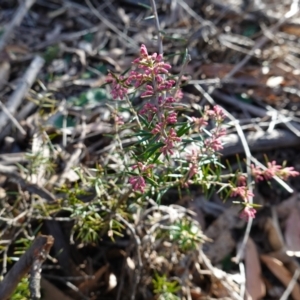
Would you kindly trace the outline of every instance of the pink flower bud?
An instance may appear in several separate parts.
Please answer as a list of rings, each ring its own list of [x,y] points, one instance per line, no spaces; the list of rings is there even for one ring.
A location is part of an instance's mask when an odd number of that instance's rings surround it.
[[[251,219],[255,218],[256,210],[254,208],[247,206],[246,206],[242,212],[241,211],[240,217],[246,220],[246,221],[250,221],[248,220]]]
[[[146,47],[143,43],[140,48],[140,55],[143,57],[148,57],[148,52]]]

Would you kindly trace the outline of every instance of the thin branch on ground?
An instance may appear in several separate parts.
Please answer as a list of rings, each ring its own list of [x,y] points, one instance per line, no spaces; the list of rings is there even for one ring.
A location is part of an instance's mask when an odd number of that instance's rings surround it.
[[[158,48],[158,52],[159,54],[163,54],[163,45],[162,41],[161,30],[158,16],[157,11],[156,4],[155,0],[151,0],[150,2],[151,2],[152,11],[154,16],[156,29],[157,31],[157,36]]]
[[[37,55],[33,60],[20,81],[16,89],[9,98],[5,105],[8,112],[12,115],[14,115],[32,85],[45,62],[43,58]],[[9,116],[6,112],[2,111],[0,114],[0,133],[8,123]]]
[[[19,7],[13,18],[9,24],[5,27],[4,26],[5,30],[0,40],[0,52],[4,49],[12,34],[16,26],[17,28],[21,23],[28,11],[35,2],[37,0],[25,0]]]
[[[296,284],[300,274],[300,269],[298,268],[294,273],[294,274],[285,291],[281,297],[280,300],[286,300],[290,297],[289,296],[293,290],[293,289]]]
[[[0,107],[2,110],[16,127],[19,130],[21,134],[25,136],[26,135],[26,131],[23,128],[18,121],[10,112],[5,106],[2,102],[1,100],[0,103]]]
[[[91,10],[97,18],[113,31],[117,34],[118,34],[121,39],[121,41],[125,41],[125,45],[128,46],[132,47],[137,50],[139,48],[136,42],[131,38],[126,35],[122,32],[110,21],[101,14],[93,5],[90,0],[85,0],[86,3]]]
[[[48,254],[54,242],[53,236],[40,236],[35,239],[32,245],[21,257],[14,265],[10,271],[7,274],[4,279],[0,284],[0,298],[3,300],[7,300],[11,296],[15,289],[18,284],[21,280],[32,267],[34,263],[38,260],[43,262]]]
[[[275,129],[271,132],[264,132],[263,130],[255,132],[249,132],[245,133],[246,139],[252,152],[266,151],[275,149],[280,149],[288,147],[296,147],[300,145],[300,139],[288,130]],[[224,148],[220,151],[223,156],[227,156],[239,154],[243,153],[243,147],[238,135],[234,133],[225,136],[220,139],[224,144]]]
[[[55,196],[43,187],[36,184],[32,184],[28,182],[19,175],[16,168],[11,166],[7,166],[0,164],[0,174],[7,176],[8,179],[20,185],[22,189],[26,190],[31,193],[38,195],[42,198],[50,202],[55,202],[56,200]]]
[[[132,237],[135,242],[137,259],[138,264],[138,268],[136,271],[136,277],[134,283],[133,290],[131,296],[131,300],[133,300],[135,299],[137,286],[138,286],[140,281],[141,275],[142,270],[143,266],[140,248],[141,246],[141,242],[139,236],[137,235],[135,230],[134,227],[121,216],[118,214],[116,214],[116,217],[128,228],[132,235]]]
[[[249,61],[256,50],[262,48],[269,40],[269,36],[268,38],[265,34],[264,36],[260,38],[246,56],[237,64],[234,67],[224,78],[225,80],[232,77]],[[274,25],[270,28],[269,32],[273,34],[289,19],[294,16],[299,12],[299,7],[298,2],[300,1],[294,0],[289,11]]]

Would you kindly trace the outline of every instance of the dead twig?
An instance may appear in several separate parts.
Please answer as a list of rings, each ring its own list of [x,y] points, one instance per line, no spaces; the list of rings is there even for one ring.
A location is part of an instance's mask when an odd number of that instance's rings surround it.
[[[25,120],[28,115],[35,109],[37,105],[35,103],[31,102],[27,102],[21,109],[16,116],[15,119],[17,123],[17,124],[12,120],[13,124],[17,127],[17,126],[18,123],[21,126],[19,122],[21,120]],[[2,142],[4,138],[8,135],[12,127],[12,124],[10,123],[4,128],[2,132],[0,132],[0,142]],[[21,128],[24,130],[22,127]]]
[[[44,300],[60,299],[61,300],[71,300],[73,299],[63,293],[54,285],[44,278],[42,278],[41,282],[41,286],[44,292]]]
[[[23,98],[24,98],[30,88],[35,80],[37,75],[44,64],[44,59],[39,56],[36,56],[31,63],[29,67],[25,73],[22,79],[18,85],[16,89],[9,98],[6,104],[6,108],[8,112],[12,115],[14,115],[21,103]],[[0,132],[2,131],[4,127],[8,124],[9,115],[3,110],[0,114]]]
[[[251,104],[245,103],[242,102],[235,98],[235,97],[224,94],[217,90],[214,90],[212,94],[214,96],[215,96],[223,102],[227,103],[236,107],[237,107],[243,111],[246,111],[259,117],[274,116],[276,113],[278,119],[277,123],[281,123],[283,124],[292,132],[298,137],[300,137],[300,127],[299,123],[298,123],[294,121],[293,122],[291,118],[286,117],[277,110],[273,108],[270,106],[266,106],[267,110],[263,108],[257,107]]]
[[[25,190],[26,190],[31,193],[38,195],[42,198],[50,202],[52,202],[56,201],[56,199],[54,195],[44,188],[36,184],[33,184],[28,182],[24,179],[16,172],[16,168],[11,166],[7,166],[0,164],[0,174],[7,176],[9,180],[10,180],[18,184]]]
[[[135,300],[137,287],[139,285],[141,277],[141,274],[143,266],[142,260],[141,251],[140,252],[141,242],[139,236],[137,235],[135,230],[133,226],[126,221],[123,217],[118,214],[116,216],[119,220],[121,222],[128,228],[132,235],[132,237],[135,243],[136,249],[137,261],[138,265],[138,269],[136,270],[135,277],[134,285],[132,288],[131,300]]]
[[[101,21],[109,28],[117,34],[118,34],[123,42],[125,42],[125,45],[135,49],[137,50],[138,49],[138,45],[137,44],[133,39],[129,37],[118,29],[115,25],[101,14],[93,5],[90,1],[91,0],[85,0],[86,3],[91,10],[97,18]]]
[[[38,262],[42,263],[46,258],[54,242],[53,236],[40,236],[35,239],[32,245],[21,257],[17,263],[15,263],[11,270],[8,273],[0,284],[0,298],[3,300],[9,299],[16,287],[20,281],[33,266],[38,266]],[[36,285],[38,278],[33,278]],[[35,274],[34,273],[33,269],[31,274]],[[35,287],[39,287],[39,285]]]
[[[1,100],[0,102],[0,106],[2,110],[12,122],[21,133],[22,135],[26,135],[26,132],[23,128],[18,121],[10,112],[5,106],[2,102]]]
[[[160,25],[158,16],[157,11],[155,0],[151,0],[150,2],[151,2],[152,9],[155,21],[156,31],[157,29],[158,46],[158,50],[159,54],[163,54],[163,46],[161,34]]]
[[[83,155],[84,149],[85,147],[83,143],[86,137],[86,118],[84,115],[81,117],[82,121],[81,128],[82,128],[80,136],[78,140],[78,144],[76,146],[75,144],[75,149],[71,156],[69,157],[68,161],[66,161],[64,170],[63,170],[61,174],[58,182],[59,186],[62,185],[68,173],[72,168],[73,167],[79,164],[82,153]]]
[[[19,26],[21,23],[23,19],[32,5],[34,4],[35,0],[27,0],[21,5],[20,5],[14,17],[9,24],[5,27],[6,29],[4,32],[0,41],[0,52],[3,50],[13,31],[15,27]]]
[[[79,291],[84,292],[82,293],[86,294],[96,288],[99,283],[99,281],[109,269],[109,264],[105,264],[96,271],[92,277],[87,280],[82,282],[78,287]]]
[[[216,279],[220,281],[221,284],[225,287],[228,292],[230,296],[230,299],[240,300],[244,299],[235,291],[234,286],[236,285],[232,279],[229,274],[213,266],[208,258],[200,248],[199,255],[199,261],[203,261],[203,263],[206,267]]]
[[[45,225],[49,233],[55,237],[55,242],[53,248],[55,254],[59,264],[64,272],[68,276],[75,276],[82,279],[77,283],[79,284],[85,280],[85,276],[84,272],[79,270],[75,264],[71,256],[71,246],[65,238],[62,230],[60,224],[53,220],[46,220]]]
[[[300,146],[300,138],[296,136],[292,133],[287,130],[275,129],[271,132],[264,132],[262,129],[261,131],[245,133],[246,139],[248,143],[251,150],[257,152],[261,151],[265,151],[274,149],[291,147]],[[221,139],[224,144],[224,148],[221,152],[223,156],[227,156],[239,154],[243,152],[243,147],[241,142],[237,134],[228,134]]]
[[[280,300],[286,300],[290,297],[289,296],[293,290],[294,287],[297,282],[298,279],[300,274],[300,270],[298,268],[294,273],[293,278],[291,280],[284,293],[281,297]]]
[[[234,66],[234,68],[223,78],[226,79],[233,77],[250,59],[254,53],[255,55],[255,51],[263,46],[269,41],[269,37],[265,35],[264,36],[260,38],[257,42],[244,58],[244,59]],[[298,0],[294,0],[292,4],[291,5],[290,9],[277,23],[270,28],[269,32],[273,34],[275,32],[280,28],[280,26],[284,24],[287,20],[296,15],[299,11],[299,9]]]

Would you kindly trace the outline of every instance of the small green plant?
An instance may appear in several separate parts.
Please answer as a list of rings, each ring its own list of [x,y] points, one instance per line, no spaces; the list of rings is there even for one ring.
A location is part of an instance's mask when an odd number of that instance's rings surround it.
[[[26,300],[30,299],[29,282],[29,281],[28,277],[23,277],[21,281],[18,284],[16,289],[11,297],[11,300]]]
[[[203,234],[200,229],[198,224],[188,219],[180,219],[173,224],[175,225],[170,226],[169,231],[168,229],[170,240],[178,245],[179,249],[184,252],[188,251],[195,250],[198,245],[202,242],[203,242]]]
[[[181,299],[175,294],[180,290],[180,287],[177,281],[168,281],[167,277],[164,275],[160,276],[160,275],[156,273],[152,281],[154,294],[158,296],[157,300],[177,300]]]

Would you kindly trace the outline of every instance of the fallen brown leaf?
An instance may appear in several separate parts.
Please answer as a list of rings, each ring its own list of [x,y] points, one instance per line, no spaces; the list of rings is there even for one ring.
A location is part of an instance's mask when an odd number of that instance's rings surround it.
[[[264,225],[264,229],[267,235],[269,244],[272,248],[273,251],[278,251],[284,247],[284,244],[283,239],[281,233],[275,223],[271,218],[267,218]]]
[[[265,296],[266,292],[266,287],[261,277],[261,267],[258,254],[257,249],[255,244],[251,238],[249,238],[246,245],[245,254],[246,279],[246,287],[247,291],[251,297],[252,300],[256,300],[261,299]]]
[[[279,204],[276,208],[277,213],[279,218],[285,218],[289,215],[291,210],[292,210],[296,207],[298,195],[299,194],[295,193],[293,195],[284,201]]]
[[[58,288],[48,281],[46,279],[42,278],[41,281],[41,287],[44,293],[43,294],[43,299],[46,300],[60,299],[61,300],[72,300],[72,298],[71,298],[60,291]]]
[[[81,283],[78,288],[81,292],[84,292],[93,290],[99,283],[100,278],[106,273],[109,267],[109,265],[107,264],[103,266],[96,271],[92,279],[89,279]]]
[[[287,249],[289,251],[296,252],[300,253],[300,214],[299,210],[296,208],[292,210],[291,210],[288,218],[286,222],[285,233],[284,233]]]
[[[10,74],[10,70],[11,68],[8,54],[6,52],[2,52],[1,54],[0,52],[0,89],[2,89],[5,85],[9,78]]]
[[[290,272],[284,267],[283,263],[275,258],[271,257],[267,255],[261,255],[260,257],[263,262],[270,270],[282,283],[286,288],[290,282],[292,278],[292,276]],[[294,300],[300,300],[300,287],[298,283],[295,283],[295,284],[291,293],[292,296]]]

